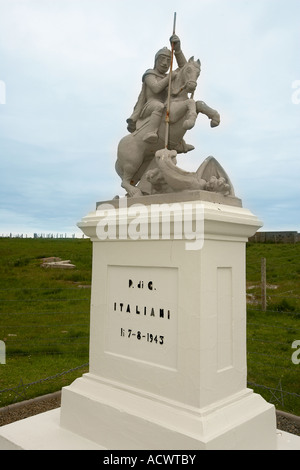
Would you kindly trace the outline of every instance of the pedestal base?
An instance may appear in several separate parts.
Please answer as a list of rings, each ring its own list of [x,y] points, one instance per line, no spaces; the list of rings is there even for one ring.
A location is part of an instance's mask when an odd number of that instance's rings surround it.
[[[61,409],[59,408],[43,413],[0,427],[0,450],[105,450],[103,447],[98,445],[94,442],[86,439],[81,436],[60,427],[60,415]]]
[[[92,441],[82,437],[64,429],[60,425],[60,408],[47,412],[0,427],[0,450],[96,450],[103,451],[108,450]],[[276,435],[276,450],[300,450],[300,437],[289,433],[277,430]]]
[[[62,402],[61,426],[78,433],[87,439],[92,439],[98,444],[109,449],[174,449],[212,450],[223,449],[276,449],[276,419],[274,406],[269,404],[260,396],[248,388],[228,398],[215,403],[202,409],[198,409],[128,387],[87,374],[62,390]]]

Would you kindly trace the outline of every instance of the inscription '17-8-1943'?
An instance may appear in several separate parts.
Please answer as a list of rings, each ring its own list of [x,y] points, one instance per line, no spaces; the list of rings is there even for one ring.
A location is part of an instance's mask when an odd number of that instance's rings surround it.
[[[163,366],[174,367],[176,362],[177,322],[177,268],[166,268],[109,266],[108,273],[108,294],[109,292],[107,319],[108,333],[106,343],[106,351],[138,360],[158,363]],[[118,286],[115,290],[112,285]]]

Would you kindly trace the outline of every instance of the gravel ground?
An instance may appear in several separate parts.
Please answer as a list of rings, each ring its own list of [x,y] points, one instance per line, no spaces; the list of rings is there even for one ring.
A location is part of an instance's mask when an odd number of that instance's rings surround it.
[[[2,426],[46,411],[60,407],[61,401],[61,392],[56,392],[56,393],[14,404],[0,409],[0,426]],[[277,420],[277,429],[291,433],[300,436],[300,417],[279,411],[276,412]]]
[[[284,431],[300,436],[300,417],[281,412],[280,411],[276,413],[277,421],[277,429]]]
[[[60,407],[61,401],[61,392],[56,392],[45,396],[17,403],[6,407],[0,408],[0,426],[2,426],[28,417]]]

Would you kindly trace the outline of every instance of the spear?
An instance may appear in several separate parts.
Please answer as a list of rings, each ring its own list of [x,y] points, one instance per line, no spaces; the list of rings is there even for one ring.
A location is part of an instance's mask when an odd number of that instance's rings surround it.
[[[169,132],[169,126],[170,108],[170,104],[171,84],[171,80],[173,64],[174,48],[174,44],[172,41],[171,58],[169,78],[168,94],[167,103],[166,120],[165,141],[165,148],[169,147],[168,146]],[[175,34],[176,20],[176,12],[174,12],[173,29],[173,35]]]

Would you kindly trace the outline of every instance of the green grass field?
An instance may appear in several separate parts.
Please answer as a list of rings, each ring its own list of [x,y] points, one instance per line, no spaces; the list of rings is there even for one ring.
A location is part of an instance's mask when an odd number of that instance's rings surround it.
[[[248,376],[249,386],[265,397],[267,401],[274,403],[277,408],[300,416],[300,364],[292,363],[292,354],[296,351],[292,347],[293,342],[300,339],[300,244],[255,244],[249,243],[247,247],[247,268],[246,272],[248,301],[247,316],[247,326]],[[261,311],[261,270],[260,263],[262,258],[266,258],[267,302],[267,311]],[[259,383],[260,387],[252,386]]]
[[[91,265],[92,246],[90,240],[74,239],[0,239],[0,340],[5,341],[6,347],[6,365],[0,365],[0,391],[7,389],[9,391],[0,393],[0,407],[20,399],[28,398],[52,392],[71,382],[88,368],[81,368],[73,372],[65,373],[88,362],[89,317],[90,299]],[[44,258],[58,257],[64,260],[70,260],[77,267],[73,269],[58,269],[41,267]],[[55,379],[41,380],[57,375]],[[19,387],[16,392],[8,389]],[[36,382],[36,385],[24,386]]]
[[[92,245],[88,239],[0,239],[0,339],[6,343],[6,364],[0,364],[0,406],[52,392],[60,389],[88,370],[88,347]],[[279,409],[300,415],[300,365],[293,364],[291,358],[293,353],[292,344],[295,340],[300,340],[300,243],[294,245],[286,244],[247,244],[247,275],[248,325],[247,337],[249,386],[262,395]],[[267,261],[267,312],[261,312],[260,261],[263,256]],[[41,267],[43,258],[58,257],[64,260],[69,260],[77,267],[67,270]]]

